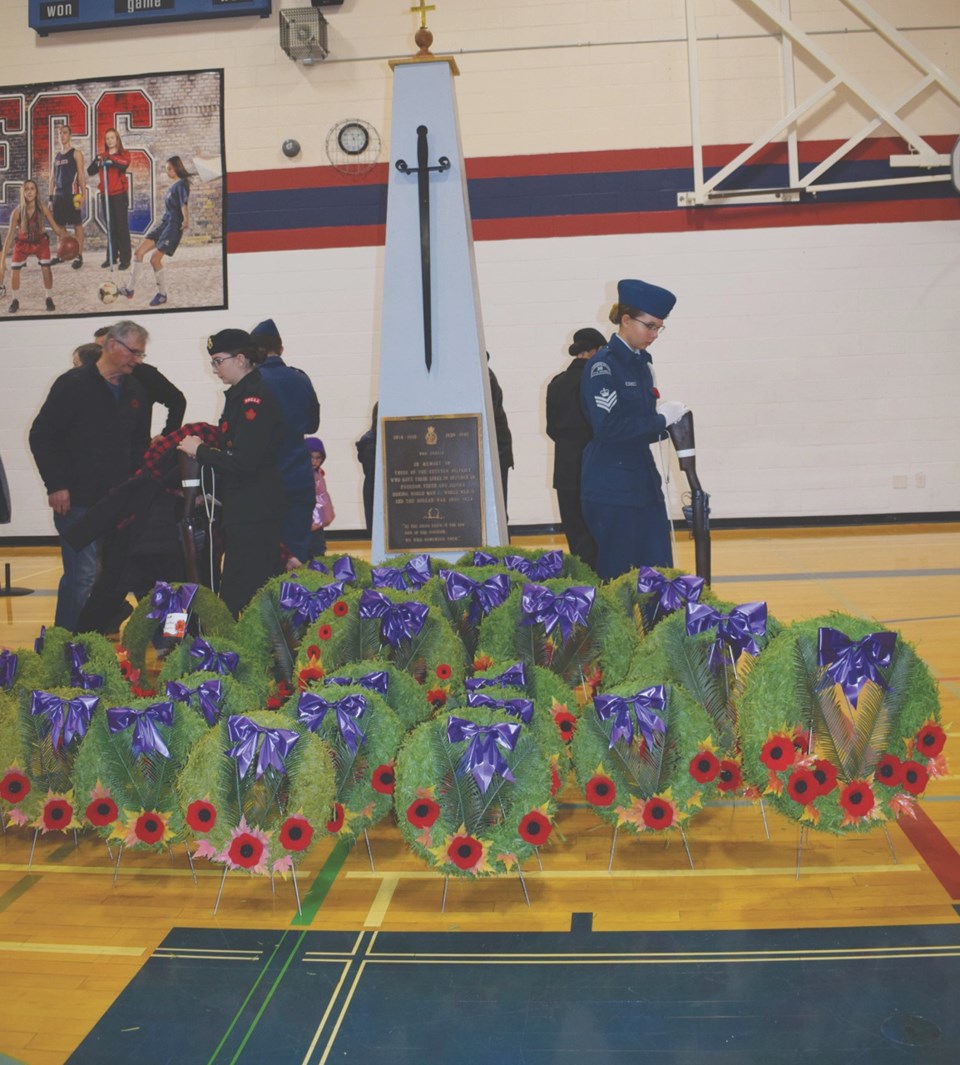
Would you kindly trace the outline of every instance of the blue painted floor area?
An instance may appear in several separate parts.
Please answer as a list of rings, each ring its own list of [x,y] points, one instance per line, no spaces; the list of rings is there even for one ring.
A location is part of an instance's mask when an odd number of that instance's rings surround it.
[[[355,1062],[364,1065],[622,1065],[627,1063],[737,1065],[766,1061],[828,1065],[951,1065],[960,1059],[960,927],[953,925],[911,927],[670,933],[595,933],[580,919],[571,933],[345,933],[314,931],[177,930],[168,937],[72,1057],[69,1065],[242,1063]]]

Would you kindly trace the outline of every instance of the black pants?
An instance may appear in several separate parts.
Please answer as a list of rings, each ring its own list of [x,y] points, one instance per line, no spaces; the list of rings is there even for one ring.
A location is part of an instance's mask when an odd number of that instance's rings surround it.
[[[124,270],[129,266],[131,258],[131,239],[129,229],[129,211],[128,192],[110,195],[108,199],[109,225],[109,238],[112,249],[112,262],[118,262]],[[108,248],[107,259],[111,254]]]
[[[562,527],[571,554],[575,555],[592,568],[596,570],[597,560],[597,546],[582,514],[579,489],[561,489],[556,489]]]
[[[280,552],[281,523],[278,519],[261,522],[225,525],[226,544],[220,592],[221,598],[236,618],[262,584],[282,571]]]

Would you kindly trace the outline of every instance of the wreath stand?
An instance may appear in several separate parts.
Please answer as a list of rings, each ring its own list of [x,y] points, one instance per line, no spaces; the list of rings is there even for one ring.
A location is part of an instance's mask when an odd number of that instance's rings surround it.
[[[32,863],[37,842],[40,833],[40,829],[36,828],[33,836],[27,868],[32,868]],[[72,829],[75,849],[79,847],[78,829]]]
[[[680,834],[686,855],[691,868],[695,870],[695,866],[684,830],[681,824],[677,824],[677,828]],[[612,838],[611,845],[610,856],[608,864],[608,872],[612,872],[615,853],[619,830],[619,825],[615,825]],[[665,847],[669,845],[669,836],[665,841]]]
[[[809,828],[801,824],[799,830],[797,850],[796,872],[795,879],[799,880],[801,868],[801,859],[805,835],[809,833]],[[882,825],[883,831],[893,863],[895,865],[899,864],[892,839],[886,823]]]
[[[121,860],[124,849],[122,841],[118,846],[117,856],[114,867],[113,886],[115,887],[117,883]],[[198,883],[196,872],[191,853],[186,843],[184,847],[191,873],[194,884]],[[171,862],[173,859],[173,845],[166,848]],[[112,852],[108,844],[107,849],[112,859]]]
[[[518,864],[517,870],[519,881],[527,906],[530,908],[531,904],[522,871]],[[445,912],[445,908],[450,877],[445,875],[443,885],[443,890],[441,902],[441,913]]]
[[[217,914],[223,892],[226,879],[231,867],[225,863],[213,912],[214,916]],[[297,908],[298,915],[302,917],[302,908],[295,866],[291,866],[290,870]],[[271,871],[270,876],[271,891],[276,896],[276,887],[274,873]]]

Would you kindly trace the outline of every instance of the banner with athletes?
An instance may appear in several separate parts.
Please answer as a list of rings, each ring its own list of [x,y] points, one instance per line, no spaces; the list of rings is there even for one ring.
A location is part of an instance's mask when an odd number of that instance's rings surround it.
[[[4,233],[0,274],[0,320],[17,318],[218,309],[227,306],[223,122],[223,70],[213,69],[0,88],[0,232]]]

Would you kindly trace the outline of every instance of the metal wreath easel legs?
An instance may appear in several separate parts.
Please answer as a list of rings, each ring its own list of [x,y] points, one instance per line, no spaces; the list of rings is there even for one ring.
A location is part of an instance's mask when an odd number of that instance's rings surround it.
[[[800,825],[799,829],[797,849],[796,872],[795,878],[799,880],[801,868],[801,861],[805,835],[810,831],[806,826]],[[899,864],[893,843],[886,822],[882,827],[891,857],[894,864]]]

